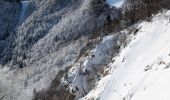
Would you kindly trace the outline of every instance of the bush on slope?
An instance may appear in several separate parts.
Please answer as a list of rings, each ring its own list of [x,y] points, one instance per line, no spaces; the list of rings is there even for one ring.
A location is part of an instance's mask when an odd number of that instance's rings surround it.
[[[123,19],[127,21],[129,24],[133,24],[138,21],[140,20],[147,19],[145,18],[149,19],[151,18],[153,14],[157,14],[159,12],[164,9],[169,9],[170,2],[168,1],[170,0],[125,0],[125,2],[122,8],[123,12]]]

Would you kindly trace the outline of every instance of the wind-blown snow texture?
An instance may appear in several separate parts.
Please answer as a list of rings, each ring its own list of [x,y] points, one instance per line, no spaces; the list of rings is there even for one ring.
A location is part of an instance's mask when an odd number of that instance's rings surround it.
[[[109,75],[105,77],[99,82],[97,87],[92,91],[84,98],[83,99],[89,98],[93,98],[103,100],[167,100],[170,98],[169,94],[170,90],[169,86],[170,82],[169,76],[170,74],[170,68],[169,70],[170,64],[170,39],[169,41],[170,35],[170,11],[159,14],[155,17],[153,19],[151,22],[143,22],[138,26],[139,30],[135,36],[131,35],[130,37],[132,41],[128,44],[126,48],[122,49],[119,55],[114,58],[113,59],[114,62],[110,64],[111,68],[111,70],[110,75]]]

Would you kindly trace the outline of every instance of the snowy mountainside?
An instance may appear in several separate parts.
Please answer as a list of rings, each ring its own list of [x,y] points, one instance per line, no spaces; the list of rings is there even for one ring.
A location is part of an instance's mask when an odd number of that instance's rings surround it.
[[[5,26],[0,28],[0,39],[0,99],[5,100],[114,100],[150,100],[154,99],[159,100],[166,100],[169,98],[168,94],[170,90],[167,86],[169,82],[168,76],[170,63],[169,41],[170,23],[170,11],[163,12],[157,15],[149,22],[141,21],[147,19],[151,19],[147,16],[153,14],[160,10],[159,8],[150,13],[144,10],[149,8],[147,2],[137,10],[134,9],[144,1],[124,0],[43,0],[36,0],[24,1],[16,0],[18,3],[10,1],[0,1],[0,7],[4,8],[0,11],[0,25]],[[3,15],[3,13],[9,15],[6,19]],[[140,19],[140,13],[144,13]],[[4,13],[4,11],[12,12],[10,13]],[[10,5],[14,5],[14,9]],[[142,7],[143,11],[139,11]],[[138,16],[132,16],[136,14]]]
[[[129,32],[122,32],[120,33],[119,33],[101,38],[102,41],[95,46],[95,48],[88,52],[88,56],[83,57],[79,59],[79,60],[69,71],[66,77],[63,77],[63,83],[67,85],[68,85],[69,89],[75,93],[78,98],[84,96],[95,87],[97,82],[104,76],[107,75],[108,71],[108,67],[107,64],[111,62],[113,56],[115,56],[119,51],[120,46],[123,44],[124,38],[128,36],[128,33]],[[125,36],[125,33],[127,34],[127,36]]]
[[[109,64],[109,65],[111,69],[110,74],[106,76],[99,81],[97,86],[85,97],[81,100],[91,99],[108,100],[161,100],[167,100],[170,98],[169,95],[170,90],[169,85],[170,81],[169,78],[170,68],[169,70],[170,64],[170,43],[169,45],[170,39],[169,41],[170,36],[169,31],[170,33],[170,11],[168,11],[159,14],[154,17],[151,22],[143,22],[137,26],[139,30],[135,35],[133,34],[129,36],[130,40],[132,40],[128,43],[127,47],[123,48],[122,48],[121,52],[117,56],[113,58],[113,62]]]
[[[42,90],[44,94],[50,87],[54,88],[52,84],[53,80],[55,81],[55,78],[61,78],[60,72],[74,65],[81,56],[81,52],[86,48],[89,41],[90,36],[93,35],[92,32],[99,28],[108,23],[107,18],[110,9],[107,4],[103,1],[99,0],[53,0],[31,0],[27,8],[28,9],[21,9],[21,12],[19,17],[22,19],[24,13],[26,13],[23,20],[15,27],[11,33],[16,33],[11,36],[9,46],[3,46],[5,49],[3,53],[3,58],[0,58],[2,61],[5,59],[6,63],[0,64],[0,92],[0,97],[4,100],[30,100],[34,98],[34,95],[41,93]],[[72,89],[62,89],[59,84],[58,91],[62,90],[69,95],[67,91]],[[54,99],[50,94],[51,100],[62,97],[59,95],[54,95]],[[83,96],[85,95],[78,95],[77,98]],[[34,99],[41,99],[41,97],[36,98],[36,95]],[[91,90],[90,88],[87,92]],[[61,79],[58,79],[57,82]]]

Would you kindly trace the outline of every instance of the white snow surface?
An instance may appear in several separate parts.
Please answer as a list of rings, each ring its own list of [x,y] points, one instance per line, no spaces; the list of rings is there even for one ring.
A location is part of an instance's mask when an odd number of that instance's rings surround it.
[[[157,15],[153,18],[151,22],[143,22],[138,26],[140,29],[135,36],[132,36],[131,41],[127,46],[126,48],[122,49],[119,55],[112,59],[115,61],[110,64],[109,64],[111,68],[110,74],[105,77],[101,79],[96,88],[91,91],[86,97],[82,98],[84,100],[91,98],[95,99],[104,100],[169,100],[170,98],[170,86],[169,88],[170,80],[170,68],[169,70],[170,64],[170,11],[168,11]]]
[[[31,1],[21,1],[22,7],[20,14],[19,23],[23,22],[25,20],[26,16],[25,17],[27,9],[30,2]]]
[[[123,5],[124,0],[107,0],[107,2],[111,7],[114,6],[118,8],[121,7],[122,3]]]

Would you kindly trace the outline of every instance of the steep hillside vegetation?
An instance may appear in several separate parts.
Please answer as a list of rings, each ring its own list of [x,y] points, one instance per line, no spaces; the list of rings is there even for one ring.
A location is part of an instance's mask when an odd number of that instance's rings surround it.
[[[122,7],[123,8],[121,8],[124,14],[123,17],[124,20],[130,24],[133,24],[140,20],[145,20],[146,18],[148,22],[152,17],[153,15],[158,13],[164,10],[165,9],[170,9],[169,5],[170,3],[170,1],[168,0],[125,0],[125,2]]]
[[[5,58],[6,63],[2,63],[2,67],[0,70],[0,78],[1,82],[0,89],[4,92],[0,92],[0,96],[5,100],[24,100],[22,99],[29,100],[33,98],[33,93],[37,93],[38,91],[42,90],[46,91],[51,84],[52,80],[61,75],[59,75],[60,70],[65,70],[65,68],[69,68],[81,57],[83,50],[87,47],[89,43],[88,39],[94,35],[98,36],[100,34],[92,34],[93,32],[107,23],[108,23],[107,16],[109,16],[109,7],[104,1],[98,0],[65,0],[67,1],[59,0],[32,0],[27,10],[26,20],[18,25],[15,29],[13,38],[11,38],[9,47],[3,47],[10,50],[6,50],[1,59],[3,62]],[[60,77],[55,81],[59,81],[61,77]],[[60,86],[59,87],[58,91],[61,91]],[[115,17],[119,17],[116,14]],[[57,95],[58,97],[61,95]]]

